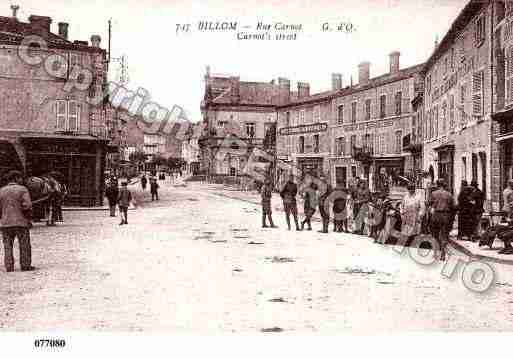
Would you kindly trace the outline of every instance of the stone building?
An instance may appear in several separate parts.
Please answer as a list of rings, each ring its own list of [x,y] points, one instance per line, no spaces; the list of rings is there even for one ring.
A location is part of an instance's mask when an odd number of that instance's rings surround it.
[[[13,17],[0,17],[0,109],[0,149],[3,153],[0,159],[5,158],[7,153],[15,154],[15,161],[2,163],[3,170],[16,167],[29,175],[41,175],[51,171],[58,171],[63,174],[69,190],[68,204],[98,205],[103,202],[104,171],[107,148],[110,140],[107,134],[104,90],[107,76],[106,51],[100,48],[100,37],[96,35],[91,36],[91,45],[86,41],[69,41],[68,36],[68,23],[59,23],[57,35],[51,31],[52,19],[48,17],[31,15],[26,23],[16,17],[17,7],[13,7]]]
[[[201,123],[196,123],[191,125],[186,133],[184,138],[182,142],[182,146],[181,157],[185,164],[185,170],[188,174],[195,175],[200,174],[200,151],[198,142],[203,133],[203,127]]]
[[[298,82],[297,87],[297,92],[291,94],[290,100],[284,105],[278,107],[277,111],[276,154],[279,161],[296,168],[301,177],[309,174],[318,177],[322,175],[329,176],[330,168],[329,163],[331,148],[330,149],[329,125],[332,114],[332,103],[334,96],[340,91],[342,84],[342,74],[332,74],[332,90],[310,95],[308,83]],[[282,166],[278,166],[277,176],[283,183],[290,171]]]
[[[240,81],[240,77],[210,74],[208,68],[205,78],[205,94],[201,106],[203,118],[204,134],[199,141],[201,156],[201,170],[210,176],[237,176],[242,174],[253,148],[263,149],[264,137],[276,122],[277,106],[287,103],[290,98],[290,82],[283,78],[268,83]]]
[[[492,44],[491,39],[494,8],[494,1],[470,1],[455,19],[447,33],[427,61],[423,71],[425,78],[424,109],[424,167],[437,178],[444,178],[453,194],[459,193],[462,180],[476,180],[485,193],[487,200],[491,200],[491,172],[490,168],[492,135],[491,129],[492,101],[492,79],[491,64]]]
[[[400,69],[400,52],[392,52],[390,56],[390,68],[389,73],[373,78],[370,77],[370,62],[364,62],[359,65],[359,76],[357,85],[344,88],[337,93],[332,102],[329,134],[331,151],[329,164],[332,184],[346,186],[352,184],[356,178],[365,178],[369,183],[371,190],[378,190],[384,183],[378,183],[378,177],[391,181],[398,181],[398,177],[413,173],[419,165],[414,165],[414,159],[411,151],[406,151],[404,140],[417,135],[418,128],[413,115],[411,101],[422,91],[421,65]]]

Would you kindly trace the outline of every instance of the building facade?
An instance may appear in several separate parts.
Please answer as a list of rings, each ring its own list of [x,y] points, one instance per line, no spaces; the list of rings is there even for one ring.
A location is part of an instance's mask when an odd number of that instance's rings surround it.
[[[182,142],[182,146],[181,157],[185,164],[185,172],[192,175],[196,175],[200,174],[200,158],[199,140],[203,133],[203,126],[201,123],[191,124]]]
[[[69,190],[68,203],[82,205],[100,205],[103,201],[104,172],[106,155],[110,140],[107,133],[104,91],[107,75],[106,51],[100,48],[100,37],[96,35],[91,36],[91,44],[85,41],[69,41],[68,36],[68,23],[58,23],[58,35],[51,32],[52,19],[48,17],[31,15],[26,23],[20,20],[14,14],[10,17],[0,17],[0,140],[3,149],[10,148],[16,156],[16,163],[10,163],[2,170],[7,170],[13,164],[27,175],[41,175],[55,170],[62,174]],[[29,43],[26,39],[36,39]]]
[[[474,179],[486,194],[487,201],[491,200],[492,184],[491,166],[492,120],[492,76],[491,63],[492,45],[491,38],[494,8],[493,1],[470,1],[460,13],[449,30],[428,60],[423,71],[425,78],[424,109],[424,167],[437,178],[445,179],[451,192],[455,195],[459,193],[462,179],[469,182]]]
[[[407,150],[405,140],[416,136],[417,127],[410,102],[422,91],[421,65],[400,69],[399,60],[400,52],[392,52],[390,56],[390,72],[378,77],[370,78],[370,63],[364,62],[359,65],[359,79],[357,85],[348,87],[339,92],[333,101],[331,110],[333,114],[330,123],[330,135],[331,145],[330,168],[332,184],[346,187],[359,177],[367,180],[371,190],[380,190],[383,179],[396,181],[399,176],[413,177],[418,167],[415,163],[415,154]]]

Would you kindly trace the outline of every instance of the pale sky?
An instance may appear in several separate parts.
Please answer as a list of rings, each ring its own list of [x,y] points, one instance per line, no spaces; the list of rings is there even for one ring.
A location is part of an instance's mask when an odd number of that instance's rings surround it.
[[[147,89],[155,101],[171,110],[175,104],[183,107],[195,122],[200,120],[200,102],[203,96],[205,67],[209,64],[212,72],[238,75],[245,81],[268,81],[278,77],[289,77],[295,90],[296,81],[310,82],[312,93],[331,89],[331,72],[342,72],[344,86],[349,84],[351,74],[356,84],[358,63],[365,60],[371,62],[371,78],[388,72],[388,54],[395,49],[401,51],[401,68],[424,62],[432,52],[436,35],[442,38],[459,12],[466,5],[467,0],[297,0],[288,1],[254,0],[248,1],[226,0],[207,1],[163,0],[89,0],[12,0],[4,1],[0,15],[10,16],[10,4],[20,4],[19,18],[25,22],[30,14],[53,17],[52,31],[57,33],[57,23],[61,21],[70,23],[69,36],[71,40],[89,40],[91,34],[99,34],[102,38],[102,47],[107,48],[107,22],[110,17],[113,21],[112,56],[119,57],[124,54],[128,60],[129,86],[134,92],[139,86]],[[303,24],[303,30],[295,41],[238,41],[234,32],[198,33],[197,26],[199,20],[208,21],[236,21],[241,25],[251,25],[254,29],[257,22]],[[354,34],[337,33],[322,33],[321,28],[326,21],[333,24],[348,20],[357,27]],[[176,34],[176,23],[191,23],[193,29],[190,34]],[[113,80],[118,66],[112,63],[110,70]],[[239,31],[249,31],[239,27]]]

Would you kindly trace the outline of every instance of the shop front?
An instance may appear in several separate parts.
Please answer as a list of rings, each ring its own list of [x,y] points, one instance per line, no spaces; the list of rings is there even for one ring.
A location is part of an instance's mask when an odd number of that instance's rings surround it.
[[[56,170],[63,175],[65,183],[68,189],[68,195],[65,201],[65,205],[92,206],[102,205],[103,201],[104,177],[106,150],[106,143],[91,136],[75,136],[57,135],[53,136],[23,135],[22,142],[24,146],[26,159],[25,169],[28,176],[40,176]]]
[[[454,181],[454,156],[455,148],[454,144],[445,144],[435,148],[438,158],[438,178],[444,180],[447,186],[448,191],[454,194],[454,188],[455,190]]]
[[[301,175],[302,180],[307,174],[313,177],[318,178],[323,174],[323,157],[298,157],[297,160],[297,166],[300,171]]]

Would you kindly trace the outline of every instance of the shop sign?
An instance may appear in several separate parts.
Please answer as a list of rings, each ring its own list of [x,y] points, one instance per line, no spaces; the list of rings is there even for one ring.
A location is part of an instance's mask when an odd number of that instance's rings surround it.
[[[316,132],[321,132],[326,131],[328,127],[327,123],[317,123],[315,124],[304,125],[289,127],[281,128],[279,132],[279,134],[284,136],[302,134]]]

